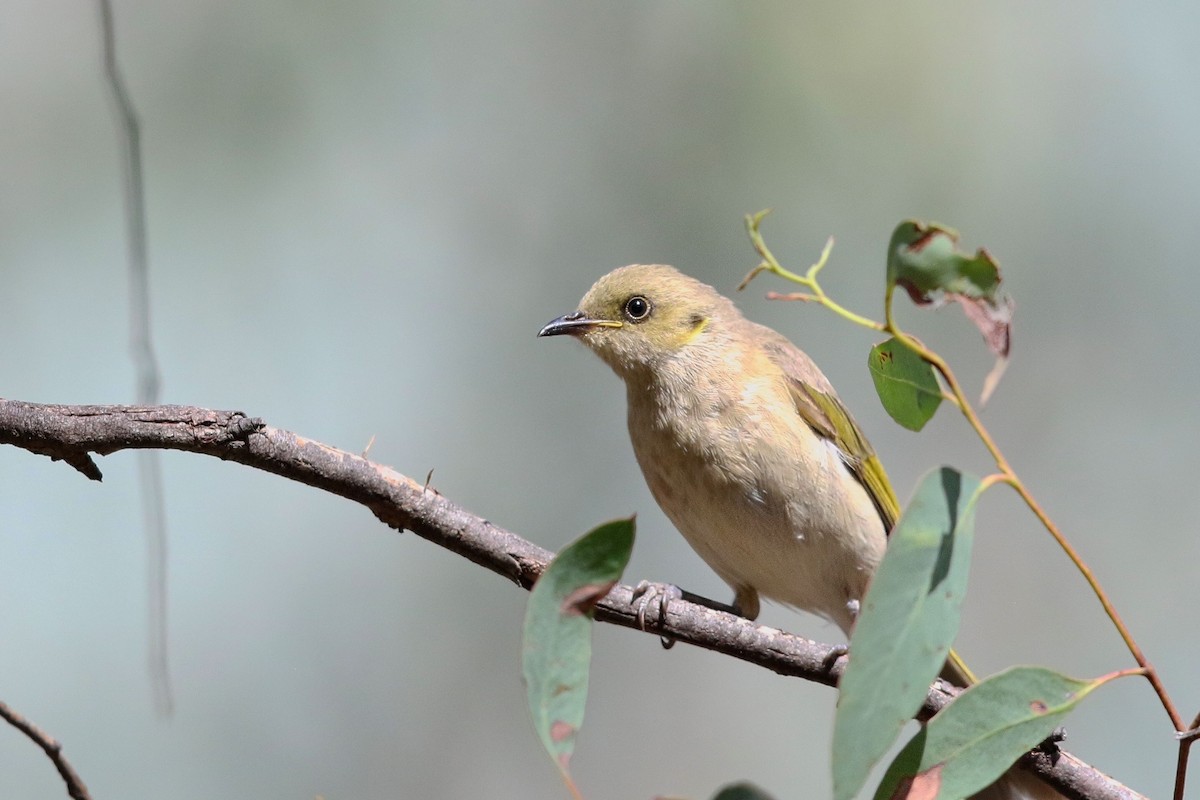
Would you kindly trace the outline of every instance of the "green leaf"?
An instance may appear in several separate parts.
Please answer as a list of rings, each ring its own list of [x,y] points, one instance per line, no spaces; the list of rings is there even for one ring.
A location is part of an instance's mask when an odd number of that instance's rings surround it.
[[[877,345],[870,351],[868,365],[878,395],[885,409],[896,422],[909,430],[918,431],[932,418],[942,400],[942,392],[935,375],[934,367],[894,337]]]
[[[908,291],[914,302],[924,304],[931,303],[937,293],[944,292],[976,299],[993,297],[999,288],[1000,278],[998,265],[986,251],[980,248],[973,257],[957,251],[958,233],[952,229],[933,223],[908,220],[899,224],[893,233],[888,251],[887,276],[889,285],[899,285]]]
[[[985,403],[1004,372],[1011,347],[1011,323],[1014,307],[1012,299],[1000,292],[1001,275],[996,261],[982,247],[972,256],[957,251],[958,233],[938,224],[907,220],[897,225],[889,244],[887,262],[887,287],[899,286],[905,289],[915,304],[928,305],[944,297],[958,302],[968,318],[980,331],[997,360],[985,382],[982,399]]]
[[[753,784],[745,782],[725,786],[714,796],[712,800],[773,800],[772,796]]]
[[[889,537],[888,549],[864,599],[851,642],[849,662],[840,683],[840,697],[835,719],[833,746],[834,797],[838,800],[849,800],[860,791],[872,769],[921,706],[930,685],[944,665],[958,629],[961,603],[965,594],[973,534],[974,508],[982,487],[980,480],[944,466],[927,474]]]
[[[634,522],[632,518],[601,525],[563,549],[547,567],[531,591],[523,628],[522,667],[529,706],[537,735],[569,784],[568,763],[584,716],[591,654],[591,632],[592,610],[619,579],[629,559],[634,539]]]
[[[939,798],[960,798],[970,796],[993,783],[1021,756],[1044,741],[1060,725],[1067,714],[1090,692],[1116,675],[1109,675],[1093,680],[1077,680],[1041,667],[1018,666],[1010,668],[968,689],[934,717],[900,752],[890,766],[875,795],[876,800],[892,797],[902,778],[936,773],[940,783]]]

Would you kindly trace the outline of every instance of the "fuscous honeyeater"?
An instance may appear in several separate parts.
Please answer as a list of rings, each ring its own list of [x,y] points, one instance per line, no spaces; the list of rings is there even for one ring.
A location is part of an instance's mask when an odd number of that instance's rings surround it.
[[[548,322],[538,336],[573,335],[607,363],[626,384],[628,426],[636,458],[655,500],[693,548],[735,592],[735,608],[747,618],[757,617],[761,596],[823,616],[849,634],[869,582],[884,554],[887,535],[899,515],[899,505],[878,457],[825,376],[806,354],[774,330],[747,320],[730,300],[711,287],[666,265],[630,265],[603,275],[584,296],[577,310]],[[975,798],[1061,797],[1047,786],[1014,770]],[[949,664],[947,674],[966,682]]]

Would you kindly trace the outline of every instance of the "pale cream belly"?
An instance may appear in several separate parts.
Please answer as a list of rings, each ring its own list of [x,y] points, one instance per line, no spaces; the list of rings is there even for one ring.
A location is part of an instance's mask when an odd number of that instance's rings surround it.
[[[721,452],[735,456],[723,460],[712,453],[692,454],[684,452],[674,437],[653,435],[644,430],[634,440],[637,457],[650,488],[660,506],[698,554],[732,588],[753,587],[761,596],[826,617],[848,632],[853,620],[852,610],[861,599],[886,546],[883,525],[866,492],[844,466],[832,445],[812,434],[802,457],[796,458],[794,446],[786,454],[792,462],[782,469],[775,460],[780,454],[764,451],[761,445],[752,453],[741,452],[726,430]]]

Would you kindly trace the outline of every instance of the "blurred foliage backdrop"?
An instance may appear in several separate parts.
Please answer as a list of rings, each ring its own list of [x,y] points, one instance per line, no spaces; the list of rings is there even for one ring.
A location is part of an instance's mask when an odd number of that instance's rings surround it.
[[[541,323],[570,309],[597,275],[625,262],[670,262],[729,292],[755,260],[742,231],[741,214],[772,205],[765,235],[785,264],[806,267],[830,233],[839,240],[823,282],[847,306],[878,315],[887,235],[907,215],[949,223],[998,256],[1018,305],[1012,363],[985,416],[1010,458],[1093,564],[1189,715],[1200,702],[1196,674],[1194,481],[1199,469],[1193,316],[1200,279],[1192,259],[1200,185],[1199,12],[1186,4],[552,2],[171,2],[116,2],[119,55],[143,124],[155,333],[168,402],[233,407],[354,452],[376,437],[371,456],[432,484],[469,508],[552,549],[615,515],[638,512],[641,532],[628,577],[670,581],[722,599],[728,593],[657,512],[631,457],[620,383],[576,343],[534,339]],[[145,664],[144,548],[133,456],[105,458],[102,486],[48,460],[6,447],[0,458],[0,696],[58,737],[98,798],[564,797],[528,723],[517,663],[524,592],[415,537],[387,531],[362,508],[239,466],[179,453],[163,457],[170,528],[170,630],[177,711],[169,721],[154,717]],[[101,75],[97,8],[89,2],[11,0],[0,7],[0,393],[45,402],[121,402],[133,399],[117,137]],[[724,782],[749,777],[786,799],[826,796],[833,692],[683,646],[663,653],[654,637],[601,627],[590,707],[574,768],[589,797],[709,796]],[[962,652],[982,671],[1038,661],[1084,677],[1131,664],[1082,583],[1010,494],[998,490],[983,504]],[[945,410],[921,436],[896,428],[877,405],[864,364],[871,337],[818,309],[765,301],[766,278],[738,300],[749,315],[783,330],[821,362],[872,437],[903,497],[931,465],[988,469],[966,426]],[[1068,747],[1146,793],[1167,794],[1175,757],[1168,722],[1146,687],[1132,680],[1105,689],[1071,719]],[[977,334],[954,310],[931,315],[905,310],[905,319],[977,385],[991,362]],[[62,785],[40,751],[0,726],[0,785],[6,796],[59,797]],[[813,619],[770,607],[765,621],[830,641],[837,631]]]

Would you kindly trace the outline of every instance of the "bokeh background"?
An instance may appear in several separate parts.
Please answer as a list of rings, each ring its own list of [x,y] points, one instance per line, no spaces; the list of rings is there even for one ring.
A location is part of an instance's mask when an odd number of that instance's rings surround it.
[[[620,383],[576,343],[533,337],[547,319],[570,310],[597,275],[626,262],[670,262],[729,292],[756,260],[742,231],[742,214],[773,206],[764,233],[785,264],[807,266],[831,233],[838,241],[824,284],[845,305],[879,315],[885,242],[897,221],[912,216],[949,223],[996,255],[1018,304],[1012,364],[985,417],[1010,459],[1093,565],[1189,717],[1200,704],[1195,607],[1197,446],[1194,240],[1200,203],[1200,12],[1187,4],[551,2],[116,2],[119,57],[143,124],[154,328],[168,402],[237,408],[309,437],[371,456],[432,484],[451,499],[551,549],[604,520],[637,511],[640,535],[628,577],[670,581],[722,599],[728,592],[670,528],[643,486],[627,441]],[[133,455],[103,459],[104,484],[90,483],[63,465],[6,447],[0,459],[0,696],[60,739],[97,798],[559,798],[566,795],[528,723],[517,661],[524,592],[417,537],[388,531],[361,507],[236,465],[175,452],[163,455],[170,534],[170,635],[176,714],[155,716],[146,665],[145,549]],[[101,67],[95,3],[9,0],[0,11],[0,393],[42,402],[129,402],[134,397],[118,143]],[[826,797],[833,692],[685,646],[664,653],[654,637],[600,626],[590,705],[574,766],[588,797],[710,796],[721,784],[748,777],[782,798]],[[982,672],[1035,661],[1086,677],[1132,664],[1083,583],[1011,495],[997,490],[984,503],[961,652]],[[765,301],[765,278],[738,299],[749,315],[787,332],[822,364],[875,442],[903,497],[926,469],[947,462],[982,473],[989,465],[964,424],[945,410],[920,436],[898,429],[878,406],[864,364],[873,337],[816,308]],[[1132,679],[1103,689],[1070,719],[1068,748],[1153,797],[1168,794],[1176,755],[1166,718],[1147,686]],[[991,362],[978,335],[954,308],[930,315],[904,308],[903,319],[978,384]],[[63,786],[42,754],[18,733],[0,725],[0,789],[6,797],[60,797]],[[829,641],[838,632],[817,620],[770,607],[764,621]]]

